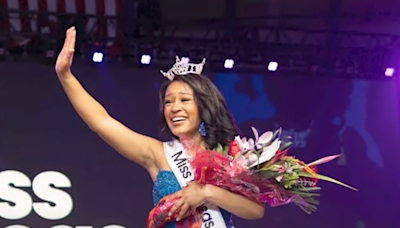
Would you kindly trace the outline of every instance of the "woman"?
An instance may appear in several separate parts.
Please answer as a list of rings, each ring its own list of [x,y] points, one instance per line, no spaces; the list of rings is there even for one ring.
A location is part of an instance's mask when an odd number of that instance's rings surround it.
[[[148,171],[154,182],[153,198],[155,204],[164,196],[174,193],[180,199],[172,208],[170,214],[179,211],[177,221],[181,220],[189,209],[192,213],[197,208],[203,205],[215,205],[220,209],[225,225],[229,227],[230,219],[230,213],[245,219],[258,219],[263,217],[264,211],[263,205],[259,203],[217,187],[207,185],[203,186],[195,182],[190,182],[184,189],[178,182],[164,151],[167,145],[156,139],[139,134],[131,130],[110,116],[104,108],[92,97],[88,94],[70,71],[75,45],[76,31],[74,27],[67,30],[66,37],[63,48],[58,57],[55,69],[62,86],[76,111],[88,126],[117,151],[127,158],[140,165]],[[161,108],[163,115],[161,123],[163,131],[175,137],[185,135],[204,148],[213,148],[219,143],[225,145],[237,135],[236,128],[225,105],[223,98],[214,85],[205,77],[194,74],[176,76],[163,86],[160,92]],[[175,227],[175,223],[168,223],[163,227]]]

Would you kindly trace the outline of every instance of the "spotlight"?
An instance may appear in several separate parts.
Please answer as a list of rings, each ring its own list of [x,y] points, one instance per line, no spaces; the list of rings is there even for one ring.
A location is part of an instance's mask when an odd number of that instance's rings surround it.
[[[141,58],[141,64],[145,65],[149,65],[151,61],[151,56],[149,55],[143,54]]]
[[[181,60],[182,63],[186,64],[190,62],[190,58],[188,57],[182,57]]]
[[[270,61],[272,62],[269,62],[268,67],[268,71],[276,71],[278,67],[278,63],[274,61]]]
[[[232,69],[234,65],[234,60],[232,59],[226,59],[224,63],[224,68],[228,69]]]
[[[393,68],[386,68],[385,72],[385,76],[390,77],[392,77],[395,71],[395,69]]]
[[[103,60],[103,53],[99,52],[94,52],[93,56],[92,58],[93,62],[97,63],[101,63]]]

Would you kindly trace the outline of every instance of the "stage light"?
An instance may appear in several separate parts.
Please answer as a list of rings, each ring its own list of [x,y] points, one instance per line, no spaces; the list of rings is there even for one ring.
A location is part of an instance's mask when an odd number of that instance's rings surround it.
[[[186,64],[190,62],[190,58],[188,57],[182,57],[181,60],[182,63]]]
[[[395,69],[393,68],[386,68],[385,72],[385,76],[390,77],[392,77],[395,71]]]
[[[101,63],[103,60],[103,53],[99,52],[94,52],[93,56],[92,58],[93,62],[97,63]]]
[[[224,63],[224,68],[228,69],[232,69],[234,65],[234,60],[232,59],[226,59]]]
[[[278,67],[278,63],[274,61],[270,61],[272,62],[269,62],[268,67],[268,71],[276,71]]]
[[[141,64],[145,65],[149,65],[151,61],[151,56],[149,55],[143,54],[141,58]]]

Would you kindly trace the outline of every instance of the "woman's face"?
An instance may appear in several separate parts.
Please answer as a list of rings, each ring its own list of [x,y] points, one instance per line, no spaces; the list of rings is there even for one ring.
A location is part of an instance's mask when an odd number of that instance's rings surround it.
[[[170,130],[175,136],[179,136],[182,134],[192,138],[199,136],[199,130],[200,120],[197,105],[194,98],[194,93],[191,87],[187,84],[179,81],[175,81],[170,84],[167,89],[165,93],[164,106],[164,117]]]

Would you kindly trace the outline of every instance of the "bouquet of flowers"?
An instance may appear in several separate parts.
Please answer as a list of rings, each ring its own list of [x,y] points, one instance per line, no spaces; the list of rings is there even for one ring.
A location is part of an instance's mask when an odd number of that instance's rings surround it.
[[[265,132],[260,136],[253,126],[254,139],[249,139],[237,137],[225,148],[220,145],[213,150],[202,150],[190,139],[180,139],[186,150],[188,161],[193,170],[195,181],[204,184],[210,184],[247,197],[253,200],[275,206],[294,203],[307,213],[313,213],[317,208],[318,202],[314,197],[320,195],[315,192],[321,189],[317,185],[318,180],[333,182],[353,190],[357,189],[329,177],[317,173],[316,166],[336,159],[339,155],[328,156],[307,164],[287,154],[291,143],[291,137],[281,138],[281,128],[273,132]],[[177,200],[167,196],[150,212],[148,219],[148,227],[160,227],[168,221],[174,220],[178,214],[168,216],[169,211]],[[177,224],[178,228],[181,222],[182,227],[201,227],[202,217],[202,211],[198,210],[195,215],[191,215]]]

